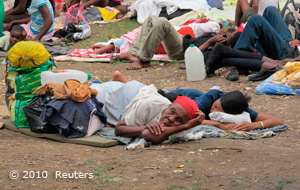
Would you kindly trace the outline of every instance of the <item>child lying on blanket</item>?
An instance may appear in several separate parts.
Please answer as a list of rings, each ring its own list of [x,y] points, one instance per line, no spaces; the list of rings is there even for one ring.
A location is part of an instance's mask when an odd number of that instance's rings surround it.
[[[118,5],[120,6],[112,7],[107,6],[103,8],[101,7],[93,7],[87,11],[84,15],[85,18],[87,22],[99,21],[103,20],[106,21],[114,19],[120,19],[124,17],[129,10],[128,9],[125,5]]]
[[[104,109],[109,121],[111,116],[120,119],[115,126],[115,132],[116,136],[129,137],[136,137],[141,135],[145,140],[157,145],[167,139],[170,135],[187,130],[199,124],[212,125],[225,130],[234,130],[247,131],[255,129],[261,129],[283,124],[282,120],[273,116],[258,113],[248,108],[248,98],[238,91],[227,93],[215,90],[211,91],[206,94],[194,89],[178,89],[171,92],[176,95],[170,100],[161,95],[157,91],[152,85],[146,86],[136,81],[129,81],[118,72],[114,73],[118,81],[126,82],[122,87],[106,95],[104,103]],[[249,113],[253,123],[245,122],[239,125],[231,123],[223,123],[209,120],[208,115],[211,112],[218,112],[233,114],[239,114],[245,111]],[[124,111],[113,115],[115,105],[124,107]],[[137,91],[130,98],[128,94],[132,91]],[[185,96],[177,96],[182,93]],[[124,101],[128,102],[123,106]]]
[[[95,54],[100,54],[112,52],[118,53],[120,52],[120,48],[123,43],[124,43],[125,39],[119,38],[115,38],[117,39],[111,39],[107,42],[105,43],[101,43],[103,42],[96,43],[91,47],[94,51]]]

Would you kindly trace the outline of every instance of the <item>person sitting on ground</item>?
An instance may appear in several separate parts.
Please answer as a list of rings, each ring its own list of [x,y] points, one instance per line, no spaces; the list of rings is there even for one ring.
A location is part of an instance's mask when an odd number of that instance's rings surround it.
[[[288,28],[291,33],[293,39],[300,39],[300,21],[299,23],[300,13],[299,11],[300,7],[300,0],[288,0],[284,6],[281,12],[281,14],[283,17],[286,23]]]
[[[27,10],[31,4],[31,1],[33,0],[22,0],[22,2],[19,1],[21,0],[15,0],[14,5],[14,6],[6,11],[5,10],[4,23],[4,27],[6,31],[8,26],[9,28],[9,23],[10,23],[16,20],[19,20],[31,17]]]
[[[7,51],[14,45],[18,42],[21,41],[25,40],[27,34],[23,27],[18,25],[14,25],[11,30],[10,32],[11,33],[0,38],[0,51]]]
[[[169,92],[174,93],[178,95],[183,95],[188,97],[192,99],[197,102],[199,108],[205,115],[205,119],[202,123],[202,125],[210,125],[215,126],[221,129],[226,130],[247,131],[272,127],[283,124],[283,122],[280,118],[273,116],[257,112],[249,108],[248,102],[250,101],[251,97],[243,94],[239,91],[233,91],[228,93],[217,90],[211,90],[206,93],[204,93],[196,89],[177,89]],[[243,122],[242,124],[238,125],[231,123],[221,123],[217,121],[213,121],[209,119],[209,114],[213,112],[223,112],[235,115],[243,113],[244,111],[249,113],[252,122]]]
[[[8,27],[8,30],[10,30],[11,26],[16,24],[25,24],[23,26],[27,33],[27,35],[30,39],[37,40],[48,39],[52,37],[54,33],[54,4],[53,0],[32,0],[32,2],[29,8],[28,7],[28,11],[31,16],[29,19],[29,17],[24,19],[12,21],[10,24],[10,27]]]
[[[254,15],[250,18],[235,45],[234,49],[252,52],[256,52],[260,54],[276,60],[281,60],[287,58],[293,58],[297,57],[297,48],[292,48],[300,45],[300,41],[297,39],[293,40],[290,32],[285,22],[279,12],[276,8],[271,6],[266,8],[262,16],[258,15]]]
[[[82,2],[84,4],[84,8],[89,7],[92,5],[94,6],[101,7],[107,7],[105,6],[115,7],[121,5],[121,0],[81,0],[83,1],[77,0],[70,0],[65,4],[63,6],[63,10],[66,12],[68,8],[78,3]]]
[[[248,0],[238,0],[237,3],[235,15],[235,21],[234,21],[227,19],[230,24],[236,26],[240,26],[241,23],[245,23],[249,20],[251,16],[257,14],[262,15],[266,7],[270,6],[274,6],[275,7],[279,10],[279,1],[277,0],[251,0],[249,4]]]
[[[116,90],[106,94],[105,97],[103,110],[107,117],[107,121],[111,124],[115,126],[115,132],[116,136],[129,137],[135,137],[142,136],[145,140],[154,144],[158,144],[167,139],[171,135],[191,128],[200,125],[205,116],[199,109],[196,102],[185,96],[180,96],[172,103],[166,98],[159,94],[153,85],[147,86],[136,81],[129,81],[118,72],[115,72],[112,77],[113,81],[125,82],[125,84]]]

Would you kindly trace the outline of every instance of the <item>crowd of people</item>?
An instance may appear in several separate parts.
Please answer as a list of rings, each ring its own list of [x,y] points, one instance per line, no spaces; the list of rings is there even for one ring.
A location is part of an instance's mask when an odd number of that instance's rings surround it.
[[[212,74],[218,69],[225,66],[232,66],[238,70],[237,74],[243,71],[257,71],[257,73],[248,76],[249,80],[255,81],[265,79],[279,70],[274,60],[282,60],[286,58],[294,58],[298,56],[298,48],[294,48],[300,45],[300,41],[294,37],[299,35],[293,34],[279,11],[278,1],[253,0],[249,3],[245,0],[238,0],[234,22],[229,20],[232,25],[238,27],[243,23],[248,22],[241,32],[234,27],[227,29],[221,29],[219,23],[211,21],[209,25],[194,24],[190,26],[192,30],[183,32],[176,28],[165,18],[150,15],[143,23],[141,29],[125,54],[121,54],[118,59],[127,60],[131,62],[127,68],[129,70],[135,70],[151,66],[151,60],[161,44],[169,57],[174,60],[183,60],[185,51],[191,44],[195,44],[203,54],[207,74]],[[119,81],[124,83],[121,87],[108,93],[102,101],[109,121],[112,120],[111,124],[115,127],[116,136],[131,137],[141,136],[146,140],[156,144],[163,142],[171,135],[191,128],[200,124],[211,125],[226,130],[248,131],[267,128],[283,124],[281,119],[273,116],[257,112],[249,108],[249,97],[239,91],[225,92],[214,90],[204,93],[195,89],[177,89],[170,92],[158,91],[154,86],[142,84],[136,81],[129,81],[117,71],[112,76],[114,81]],[[1,11],[4,16],[1,24],[4,31],[10,31],[7,35],[0,38],[0,49],[7,52],[14,44],[24,40],[41,40],[51,38],[54,33],[54,24],[55,6],[53,0],[26,0],[22,1],[16,0],[13,8],[5,11],[1,2]],[[210,120],[209,113],[220,112],[236,115],[248,112],[251,122],[245,121],[240,124],[226,123]],[[82,0],[84,7],[114,7],[123,14],[129,10],[121,11],[121,0]],[[114,51],[116,46],[120,47],[124,40],[118,39],[108,45],[92,45],[96,53],[104,53]],[[70,0],[63,6],[64,12],[71,6],[81,1],[79,0]],[[236,80],[235,74],[236,70],[232,69],[227,74],[227,79]],[[126,100],[118,105],[117,112],[113,112],[116,102]],[[115,18],[120,18],[116,13]],[[129,90],[135,93],[128,93]]]

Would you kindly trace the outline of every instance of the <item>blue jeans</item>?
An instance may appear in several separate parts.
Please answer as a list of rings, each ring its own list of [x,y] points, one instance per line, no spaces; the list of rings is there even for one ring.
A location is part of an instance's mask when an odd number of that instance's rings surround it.
[[[253,52],[257,50],[259,54],[265,55],[273,59],[280,60],[285,59],[287,54],[291,47],[292,46],[288,43],[293,40],[286,24],[279,12],[275,7],[267,7],[264,12],[263,16],[257,15],[253,15],[248,21],[245,28],[236,44],[234,48],[235,49]],[[293,56],[296,57],[296,53],[294,52]]]
[[[188,97],[194,100],[197,104],[200,110],[206,115],[206,119],[210,119],[208,115],[210,112],[211,107],[215,101],[219,99],[224,93],[224,92],[216,90],[210,90],[209,92],[205,93],[202,92],[196,89],[177,89],[170,92],[183,95]]]

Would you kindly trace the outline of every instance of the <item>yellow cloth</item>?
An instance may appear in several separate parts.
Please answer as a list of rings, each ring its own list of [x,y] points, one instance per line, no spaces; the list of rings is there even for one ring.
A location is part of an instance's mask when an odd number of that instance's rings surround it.
[[[300,62],[288,62],[283,68],[283,70],[275,73],[272,77],[278,81],[282,82],[281,83],[291,87],[297,88],[300,87]]]
[[[169,20],[172,25],[176,26],[180,26],[188,21],[193,20],[199,20],[206,17],[204,13],[202,11],[198,10],[193,10],[185,14],[178,17],[172,18],[174,19]]]
[[[35,67],[37,66],[45,63],[49,60],[51,56],[44,46],[40,43],[33,41],[23,41],[16,43],[7,53],[7,57],[8,61],[10,61],[14,67],[18,68],[27,67]]]
[[[105,21],[109,20],[116,19],[117,14],[121,12],[115,8],[107,6],[103,8],[102,7],[98,7],[99,11],[101,12],[102,18]]]

